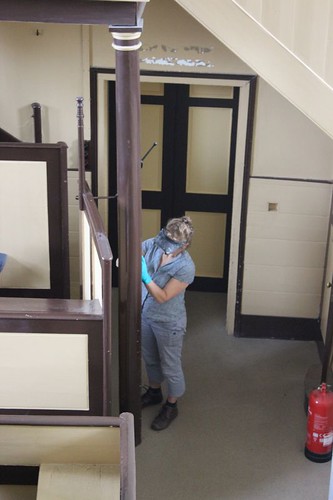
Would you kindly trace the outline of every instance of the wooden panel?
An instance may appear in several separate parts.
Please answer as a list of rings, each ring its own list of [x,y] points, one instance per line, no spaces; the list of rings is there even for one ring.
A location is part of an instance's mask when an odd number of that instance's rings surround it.
[[[242,302],[242,314],[246,314],[267,316],[277,316],[301,318],[318,318],[319,316],[320,294],[306,293],[302,294],[296,293],[293,294],[284,292],[282,293],[251,290],[243,291]]]
[[[268,214],[267,212],[249,212],[247,220],[247,237],[250,238],[294,240],[299,241],[324,242],[327,232],[327,216],[296,213],[284,213],[280,210],[279,212],[272,212]],[[289,208],[295,210],[295,206]]]
[[[242,7],[247,12],[259,22],[261,22],[262,14],[262,7],[263,0],[233,0],[234,2]]]
[[[162,183],[162,164],[163,142],[163,106],[161,105],[141,104],[141,123],[145,123],[141,128],[141,157],[143,157],[155,141],[159,145],[153,149],[147,156],[144,161],[142,171],[142,189],[150,191],[161,191]]]
[[[140,91],[141,95],[148,95],[163,96],[164,94],[164,84],[159,82],[141,82],[140,85]]]
[[[0,464],[23,465],[34,465],[52,463],[113,464],[120,464],[120,432],[118,427],[82,427],[22,425],[0,425]]]
[[[247,264],[243,284],[244,289],[249,291],[253,289],[269,292],[276,292],[297,293],[301,294],[305,293],[309,290],[316,295],[321,295],[322,277],[322,268],[315,267],[311,268],[299,267],[266,265],[257,265]]]
[[[290,47],[297,56],[314,70],[314,72],[322,76],[324,75],[325,61],[327,54],[327,45],[328,35],[333,27],[329,25],[330,17],[331,4],[330,0],[323,0],[320,2],[304,2],[304,0],[296,0],[295,11],[295,19],[293,45]]]
[[[325,259],[328,223],[330,208],[331,186],[319,183],[297,182],[274,180],[252,179],[250,184],[247,235],[245,250],[242,307],[242,314],[312,318],[319,317],[322,283]]]
[[[233,98],[233,87],[228,86],[204,85],[190,85],[190,94],[189,92],[190,97],[211,98]]]
[[[73,500],[73,498],[77,498],[81,500],[89,500],[93,499],[104,500],[116,500],[120,498],[120,467],[116,465],[86,464],[87,465],[71,464],[48,464],[50,465],[42,464],[40,468],[37,495],[37,500]]]
[[[186,193],[223,194],[228,194],[229,168],[231,126],[232,110],[223,108],[197,107],[190,107],[189,112],[189,120],[188,141],[187,162]]]
[[[228,0],[213,1],[209,3],[209,9],[206,3],[199,0],[176,0],[185,10],[198,20],[222,42],[228,47],[241,59],[254,69],[258,75],[268,82],[331,137],[333,137],[333,125],[331,115],[333,103],[333,93],[331,88],[323,79],[318,77],[309,67],[296,58],[292,52],[285,49],[281,43],[241,10],[236,3]],[[281,145],[280,150],[285,146]]]
[[[25,178],[24,169],[28,161],[30,165],[36,163],[46,165],[47,179],[46,192],[36,194],[36,185],[44,185],[37,182],[32,187],[19,180],[6,187],[20,209],[19,232],[24,223],[30,230],[30,234],[26,237],[26,231],[22,231],[24,240],[24,247],[35,248],[36,256],[40,251],[38,236],[34,229],[34,223],[38,225],[39,219],[35,212],[39,204],[29,199],[29,195],[36,199],[47,200],[48,231],[47,254],[49,261],[49,286],[29,288],[20,286],[9,286],[0,288],[0,296],[23,297],[37,297],[68,298],[69,294],[68,218],[67,167],[67,147],[64,143],[50,144],[20,143],[2,143],[0,149],[0,160],[8,165],[20,163],[23,169],[23,178]],[[30,266],[30,272],[39,276],[46,272],[42,266],[45,259],[40,264],[34,262],[34,267]],[[16,212],[8,210],[6,214],[6,224],[8,225],[8,219]],[[16,188],[16,185],[23,186],[27,193],[21,194],[21,189]],[[17,218],[12,221],[13,227],[17,226]],[[27,207],[21,205],[21,195]],[[29,217],[25,220],[26,212]],[[16,243],[22,245],[22,241]]]
[[[0,408],[25,409],[42,409],[89,410],[88,375],[88,340],[87,335],[54,334],[12,333],[0,332]]]
[[[90,229],[87,217],[84,211],[80,211],[81,233],[81,277],[80,281],[82,285],[82,298],[85,300],[89,300],[92,298],[91,293],[91,271],[90,273],[91,265],[91,236]]]
[[[92,244],[92,274],[93,288],[92,299],[98,299],[102,307],[103,301],[103,292],[102,273],[102,269],[98,254],[95,246],[93,241]]]
[[[292,181],[276,179],[258,179],[254,178],[250,180],[249,197],[249,214],[252,212],[258,213],[262,212],[266,214],[269,210],[268,203],[271,202],[278,203],[277,209],[275,213],[269,213],[270,218],[275,215],[285,214],[292,215],[322,216],[326,217],[328,212],[328,206],[331,194],[331,188],[329,184],[300,181]]]
[[[268,265],[276,267],[283,266],[292,266],[304,268],[319,267],[323,270],[326,247],[326,242],[314,242],[294,241],[271,239],[262,239],[248,239],[246,243],[245,256],[245,267],[249,264],[263,265],[264,266]]]
[[[321,321],[320,325],[324,340],[325,340],[326,336],[327,325],[332,288],[327,287],[327,283],[333,283],[333,228],[331,224],[330,229],[330,233],[328,250],[327,259],[326,270],[324,282],[323,296],[322,300],[321,317]]]
[[[37,22],[67,23],[76,24],[96,24],[125,26],[136,25],[138,20],[136,2],[130,1],[117,2],[80,0],[71,1],[65,0],[54,0],[48,3],[46,8],[44,0],[12,0],[10,5],[3,3],[0,14],[0,19],[10,21]]]
[[[191,217],[195,230],[194,238],[189,251],[196,265],[196,276],[215,277],[223,277],[224,252],[226,221],[226,214],[216,213],[192,212],[189,211],[185,214]]]
[[[160,230],[161,218],[161,210],[143,209],[142,212],[142,240],[144,240],[156,236]]]
[[[0,277],[0,288],[50,289],[50,282],[49,236],[48,211],[47,180],[47,161],[8,161],[2,160],[0,164],[0,250],[8,255],[6,266]]]
[[[20,391],[20,403],[15,405],[15,401],[11,401],[16,408],[1,408],[0,414],[12,413],[21,414],[28,411],[23,405],[27,405],[31,414],[75,414],[102,415],[103,409],[103,333],[103,316],[99,301],[92,301],[45,299],[0,298],[0,331],[14,339],[19,336],[20,341],[11,355],[6,357],[4,350],[2,355],[3,359],[0,365],[3,372],[0,385],[2,393],[11,398],[16,397]],[[7,394],[7,385],[11,386],[17,380],[16,393]],[[43,409],[33,408],[39,398],[43,399]],[[42,386],[51,378],[51,388]],[[79,404],[81,409],[69,407],[73,404]],[[39,348],[39,356],[35,355],[36,344]],[[88,388],[87,371],[89,375],[89,392]],[[53,398],[58,406],[54,409]],[[86,400],[89,394],[89,404]],[[82,340],[75,340],[75,336]],[[44,396],[48,402],[46,406]],[[26,393],[22,392],[25,386]],[[25,352],[22,346],[26,346]]]
[[[284,44],[290,48],[292,48],[294,39],[295,19],[295,10],[296,0],[287,0],[289,2],[273,0],[265,0],[262,4],[262,22],[266,28]]]
[[[3,500],[36,500],[37,490],[37,486],[28,486],[6,485],[0,485],[0,498]]]

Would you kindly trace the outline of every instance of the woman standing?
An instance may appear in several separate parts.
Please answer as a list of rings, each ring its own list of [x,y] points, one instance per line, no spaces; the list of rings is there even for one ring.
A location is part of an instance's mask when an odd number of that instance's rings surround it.
[[[166,380],[168,393],[166,401],[150,427],[155,430],[164,430],[178,416],[177,399],[185,393],[185,383],[181,359],[183,340],[187,322],[184,296],[186,288],[193,282],[195,274],[195,266],[187,250],[191,242],[194,231],[191,218],[185,217],[171,219],[156,237],[144,241],[142,245],[142,326],[141,330],[142,340],[142,352],[149,382],[148,390],[141,396],[142,408],[161,403],[163,399],[161,388],[161,383]]]

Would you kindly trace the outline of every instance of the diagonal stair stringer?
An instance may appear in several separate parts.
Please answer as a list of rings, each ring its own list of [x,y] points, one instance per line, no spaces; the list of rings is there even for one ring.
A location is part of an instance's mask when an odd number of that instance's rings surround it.
[[[232,0],[174,0],[186,11],[248,65],[260,76],[328,135],[333,139],[333,88],[314,72],[261,25]]]

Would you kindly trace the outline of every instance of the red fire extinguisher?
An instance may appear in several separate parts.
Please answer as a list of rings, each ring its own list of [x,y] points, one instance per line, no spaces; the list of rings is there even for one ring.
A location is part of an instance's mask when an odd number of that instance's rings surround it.
[[[322,463],[330,461],[332,457],[333,429],[333,392],[328,391],[326,383],[322,383],[319,387],[311,392],[309,397],[307,423],[307,437],[304,454],[310,461]]]

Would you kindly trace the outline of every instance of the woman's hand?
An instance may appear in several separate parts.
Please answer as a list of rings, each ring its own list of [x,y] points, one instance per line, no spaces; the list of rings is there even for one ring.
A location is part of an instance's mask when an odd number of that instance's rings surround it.
[[[146,263],[144,256],[142,256],[142,270],[141,277],[142,281],[145,285],[149,284],[152,280],[151,276],[149,275]]]

